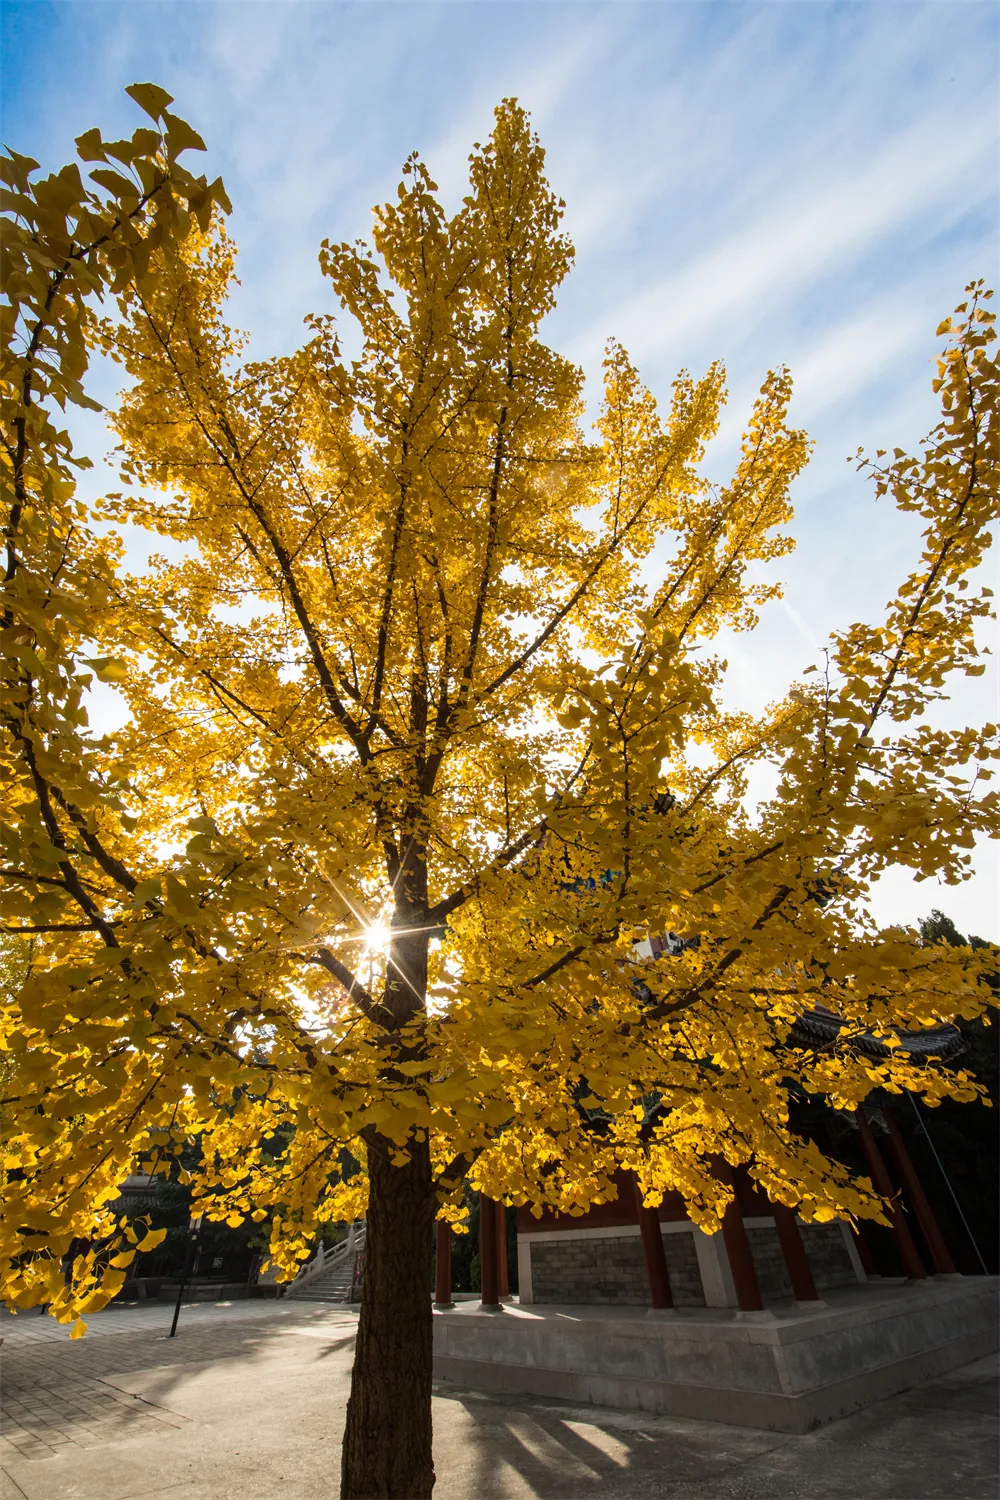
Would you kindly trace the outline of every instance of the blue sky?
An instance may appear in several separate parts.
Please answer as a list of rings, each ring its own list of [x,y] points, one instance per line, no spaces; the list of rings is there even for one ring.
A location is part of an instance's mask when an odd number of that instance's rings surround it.
[[[860,446],[913,446],[932,423],[933,330],[974,276],[997,284],[999,9],[991,2],[825,4],[820,0],[544,4],[537,0],[366,0],[353,4],[292,0],[79,0],[3,3],[3,141],[51,166],[69,160],[74,136],[95,123],[107,133],[129,133],[140,118],[123,87],[148,78],[165,86],[209,145],[208,172],[222,174],[232,197],[241,282],[235,313],[262,354],[294,345],[305,313],[331,306],[315,257],[320,239],[365,236],[370,206],[394,193],[404,156],[419,148],[448,201],[460,197],[468,148],[489,131],[493,104],[515,94],[533,114],[577,250],[577,265],[547,326],[549,340],[585,366],[596,394],[602,346],[612,335],[625,343],[652,389],[666,397],[675,371],[722,357],[730,372],[730,413],[708,459],[709,472],[724,478],[753,395],[770,365],[788,363],[797,382],[793,416],[817,441],[812,464],[796,490],[798,552],[780,564],[787,591],[754,634],[729,643],[732,697],[752,708],[772,699],[810,661],[832,627],[877,614],[915,558],[916,528],[881,501],[844,460]],[[883,919],[911,920],[939,904],[963,927],[996,937],[996,853],[983,851],[975,884],[956,892],[894,876],[883,882],[875,907]],[[950,723],[996,716],[996,672],[962,685],[940,716]],[[95,457],[107,442],[98,423],[80,433]]]

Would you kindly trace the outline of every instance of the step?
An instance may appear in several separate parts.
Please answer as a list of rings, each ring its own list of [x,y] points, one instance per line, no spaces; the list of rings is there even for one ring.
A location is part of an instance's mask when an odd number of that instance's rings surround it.
[[[348,1296],[353,1284],[352,1278],[342,1281],[335,1281],[331,1279],[317,1279],[317,1280],[290,1291],[290,1295],[297,1296],[327,1296],[331,1297]]]
[[[342,1304],[350,1301],[349,1293],[341,1294],[304,1289],[295,1295],[295,1300],[316,1300]]]

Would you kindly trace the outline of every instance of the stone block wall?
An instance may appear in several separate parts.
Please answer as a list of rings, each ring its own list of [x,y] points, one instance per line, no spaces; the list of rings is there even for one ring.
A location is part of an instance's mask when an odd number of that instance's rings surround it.
[[[858,1284],[855,1268],[845,1242],[843,1229],[840,1223],[812,1224],[799,1224],[800,1231],[817,1288],[820,1292],[837,1287]]]
[[[532,1296],[536,1303],[575,1303],[589,1305],[649,1305],[649,1291],[640,1236],[610,1236],[605,1237],[563,1238],[558,1241],[531,1242]],[[676,1306],[704,1306],[705,1301],[692,1232],[664,1233],[663,1237],[668,1270]]]
[[[597,1305],[649,1306],[649,1291],[640,1236],[610,1234],[606,1236],[562,1237],[556,1241],[530,1241],[533,1298],[534,1302]],[[855,1271],[839,1223],[799,1225],[818,1292],[856,1283]],[[693,1232],[683,1231],[662,1234],[674,1303],[680,1308],[706,1305]],[[776,1229],[772,1226],[747,1227],[748,1239],[764,1303],[792,1298],[793,1293]]]
[[[800,1224],[799,1228],[817,1289],[820,1293],[836,1287],[857,1284],[857,1277],[839,1223]],[[765,1302],[793,1297],[793,1293],[776,1228],[768,1227],[747,1227],[747,1234],[762,1296]]]
[[[776,1229],[772,1226],[762,1227],[747,1227],[746,1231],[763,1302],[792,1298],[793,1293]]]
[[[576,1239],[566,1236],[557,1241],[531,1242],[532,1297],[534,1302],[587,1304],[592,1305],[648,1305],[649,1299],[641,1242],[637,1236],[624,1237],[614,1236]]]
[[[666,1233],[663,1237],[666,1258],[673,1299],[676,1306],[705,1306],[705,1298],[693,1231]]]

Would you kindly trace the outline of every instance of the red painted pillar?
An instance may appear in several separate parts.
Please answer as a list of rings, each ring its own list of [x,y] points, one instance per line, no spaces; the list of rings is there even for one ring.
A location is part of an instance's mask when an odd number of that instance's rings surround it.
[[[776,1228],[795,1298],[801,1302],[820,1301],[819,1295],[794,1211],[784,1204],[774,1203],[772,1206]]]
[[[448,1308],[454,1306],[451,1290],[451,1244],[452,1232],[449,1222],[442,1220],[436,1220],[436,1256],[435,1307]]]
[[[898,1203],[892,1183],[869,1123],[861,1107],[855,1110],[855,1118],[858,1124],[860,1139],[875,1189],[886,1201],[886,1206],[894,1237],[906,1277],[915,1280],[926,1279],[926,1273],[902,1211]]]
[[[722,1233],[730,1263],[739,1308],[744,1311],[764,1311],[764,1306],[751,1253],[749,1241],[738,1202],[734,1197],[723,1218]]]
[[[889,1143],[903,1183],[906,1198],[916,1217],[924,1237],[936,1273],[943,1275],[956,1275],[956,1269],[910,1156],[904,1139],[889,1109],[884,1107],[883,1114],[887,1124]]]
[[[636,1206],[650,1294],[651,1305],[654,1310],[671,1309],[674,1305],[657,1209],[643,1205],[640,1185],[635,1181]]]
[[[498,1285],[496,1203],[481,1192],[480,1197],[480,1253],[481,1275],[481,1308],[498,1311],[501,1307]]]
[[[501,1300],[509,1296],[506,1208],[502,1202],[497,1202],[495,1210],[496,1227],[498,1295]]]
[[[867,1277],[877,1279],[880,1275],[872,1253],[861,1229],[852,1227],[851,1231],[862,1267]]]

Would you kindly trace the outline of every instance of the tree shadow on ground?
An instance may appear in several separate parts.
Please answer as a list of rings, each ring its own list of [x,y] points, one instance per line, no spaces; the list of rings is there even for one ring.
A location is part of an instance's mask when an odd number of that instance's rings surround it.
[[[721,1424],[573,1406],[548,1399],[512,1396],[500,1398],[439,1385],[437,1410],[447,1403],[453,1410],[435,1425],[442,1439],[435,1500],[595,1500],[781,1500],[949,1500],[993,1500],[997,1492],[996,1356],[990,1356],[804,1435],[783,1434]]]
[[[478,1500],[518,1500],[541,1496],[546,1500],[576,1500],[588,1496],[639,1498],[673,1494],[676,1484],[687,1494],[689,1487],[793,1440],[787,1435],[726,1426],[579,1408],[566,1403],[509,1397],[502,1400],[441,1385],[436,1388],[437,1399],[462,1410],[461,1429],[466,1460],[460,1474],[438,1466],[437,1500],[474,1494]]]

